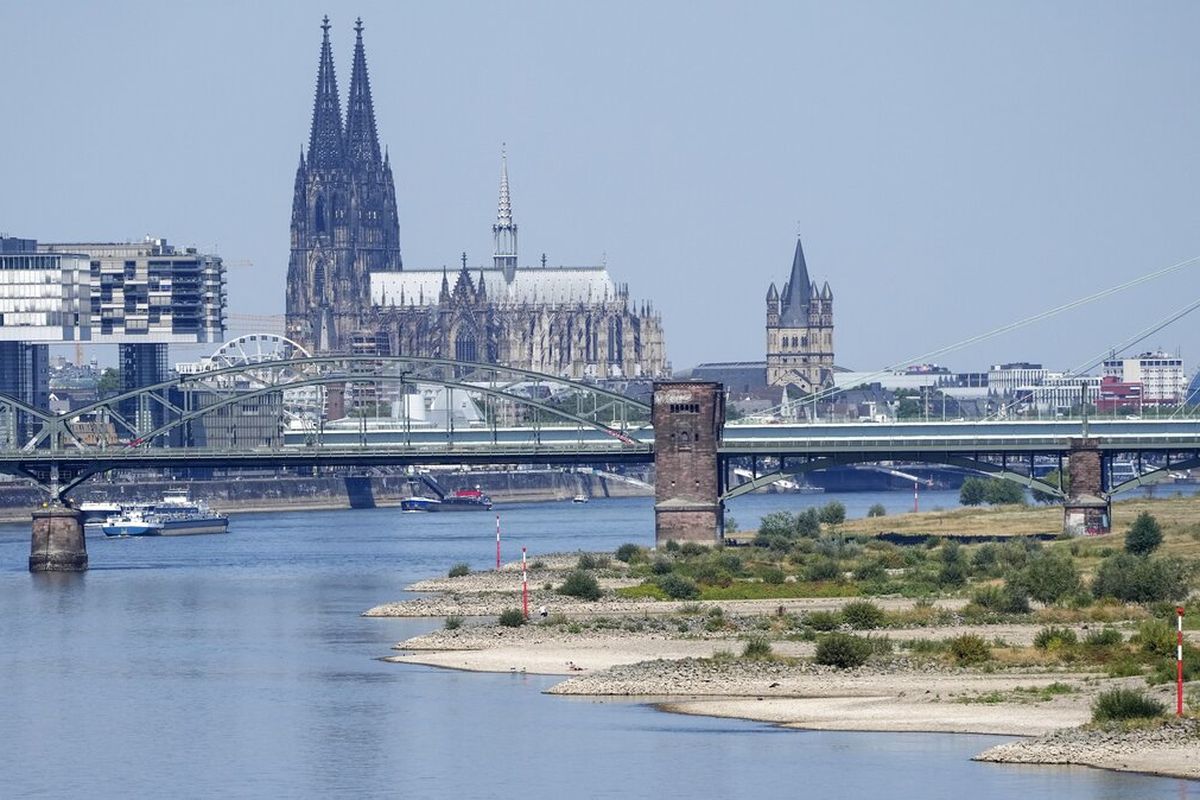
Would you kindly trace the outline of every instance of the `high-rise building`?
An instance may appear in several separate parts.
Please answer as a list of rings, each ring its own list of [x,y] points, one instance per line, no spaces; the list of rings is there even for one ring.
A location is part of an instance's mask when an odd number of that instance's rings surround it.
[[[648,304],[631,301],[628,288],[613,281],[605,266],[547,267],[544,254],[540,266],[519,266],[517,226],[514,220],[506,157],[501,157],[499,199],[491,263],[470,266],[464,252],[458,269],[404,269],[401,261],[394,185],[387,155],[380,157],[362,36],[362,21],[358,22],[346,123],[342,125],[327,19],[324,25],[308,154],[302,154],[295,185],[287,295],[287,328],[289,336],[312,350],[435,357],[500,364],[577,379],[659,377],[669,374],[660,317]]]
[[[1103,375],[1114,377],[1125,383],[1141,384],[1141,401],[1143,405],[1167,405],[1178,404],[1183,400],[1187,382],[1181,358],[1161,351],[1143,353],[1135,357],[1106,359],[1103,364]]]
[[[828,281],[819,290],[815,281],[810,281],[801,241],[797,237],[790,277],[780,293],[772,281],[767,293],[767,381],[770,386],[792,387],[803,396],[817,393],[834,386],[833,311],[833,296]]]

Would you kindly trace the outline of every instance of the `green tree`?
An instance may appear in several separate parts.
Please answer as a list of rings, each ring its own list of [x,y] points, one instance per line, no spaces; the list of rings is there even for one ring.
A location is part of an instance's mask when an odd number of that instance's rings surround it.
[[[984,500],[991,505],[1016,504],[1025,504],[1024,490],[1018,483],[1001,478],[994,478],[985,482],[984,491]]]
[[[983,479],[971,477],[965,480],[962,485],[960,491],[960,504],[968,506],[979,506],[985,501],[986,493],[986,483]]]
[[[1135,555],[1143,556],[1148,555],[1158,548],[1163,538],[1161,527],[1153,515],[1144,511],[1138,515],[1125,537],[1124,547],[1126,552]]]
[[[922,410],[921,405],[916,398],[909,397],[900,398],[897,406],[896,415],[897,419],[904,420],[919,419],[922,415]]]
[[[874,518],[886,516],[886,508],[880,503],[875,503],[867,510],[867,518]]]
[[[1144,603],[1170,601],[1177,601],[1187,596],[1192,568],[1179,559],[1157,559],[1135,556],[1128,553],[1118,553],[1101,561],[1092,584],[1092,594],[1098,598],[1110,597],[1121,601]]]
[[[846,516],[846,510],[844,505],[838,501],[832,501],[822,506],[819,512],[819,521],[824,524],[831,526],[841,525],[845,520]]]
[[[107,368],[103,370],[97,384],[97,391],[100,398],[103,399],[114,396],[120,393],[122,388],[122,381],[121,374],[117,369],[111,368]]]
[[[1046,605],[1054,604],[1074,594],[1080,587],[1080,576],[1078,570],[1070,557],[1056,554],[1049,554],[1031,561],[1014,583],[1026,592],[1034,599]]]
[[[1070,482],[1069,473],[1061,473],[1056,469],[1043,476],[1041,480],[1045,483],[1055,487],[1059,486],[1061,480],[1061,488],[1065,493],[1069,493],[1070,487]],[[1034,487],[1031,491],[1035,501],[1042,504],[1053,504],[1061,502],[1061,498],[1055,495],[1041,491]]]
[[[819,535],[820,531],[820,517],[816,508],[808,508],[796,515],[795,520],[795,525],[796,531],[799,536],[812,538]]]

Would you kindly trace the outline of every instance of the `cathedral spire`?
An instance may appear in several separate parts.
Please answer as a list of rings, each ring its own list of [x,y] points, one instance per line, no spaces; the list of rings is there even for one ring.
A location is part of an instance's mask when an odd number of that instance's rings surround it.
[[[792,268],[788,283],[781,299],[781,319],[780,324],[784,327],[804,327],[808,325],[809,313],[809,300],[810,283],[801,241],[798,235],[795,250]]]
[[[347,105],[346,128],[345,140],[347,152],[353,165],[357,167],[377,166],[381,159],[370,85],[362,36],[363,25],[360,17],[355,24],[356,40]]]
[[[506,283],[514,281],[517,264],[517,226],[513,220],[505,149],[502,144],[501,170],[497,221],[493,227],[494,241],[494,267],[503,272]]]
[[[341,164],[344,150],[341,111],[329,36],[329,17],[325,16],[322,23],[323,37],[321,48],[308,155],[309,166],[315,169],[334,168]]]

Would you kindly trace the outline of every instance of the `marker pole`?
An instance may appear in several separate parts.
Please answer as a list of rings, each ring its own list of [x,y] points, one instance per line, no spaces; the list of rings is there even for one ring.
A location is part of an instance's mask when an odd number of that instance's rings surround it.
[[[1177,616],[1177,716],[1182,716],[1184,708],[1184,681],[1183,658],[1183,627],[1184,607],[1180,606],[1176,608]]]
[[[919,511],[919,483],[914,480],[914,496],[913,494],[914,503],[913,512],[916,513]]]
[[[501,534],[500,517],[498,513],[496,516],[496,569],[498,572],[501,568]]]
[[[526,565],[526,548],[522,546],[522,592],[523,614],[525,619],[529,619],[528,596],[528,589]]]

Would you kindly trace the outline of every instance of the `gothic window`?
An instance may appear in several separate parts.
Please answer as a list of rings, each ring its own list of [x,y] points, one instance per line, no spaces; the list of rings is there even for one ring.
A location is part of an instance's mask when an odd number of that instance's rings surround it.
[[[610,363],[619,363],[622,359],[622,323],[620,318],[610,318],[608,328],[608,359]]]
[[[325,265],[323,261],[319,261],[314,269],[312,287],[312,295],[314,299],[320,300],[324,297],[325,291]]]
[[[323,196],[318,196],[315,206],[315,229],[318,233],[322,233],[326,231],[326,223],[325,202]]]
[[[808,343],[808,339],[807,335],[801,337],[801,345],[807,347]]]
[[[458,334],[455,341],[455,360],[462,361],[476,361],[476,340],[473,331],[467,330],[461,330]]]

